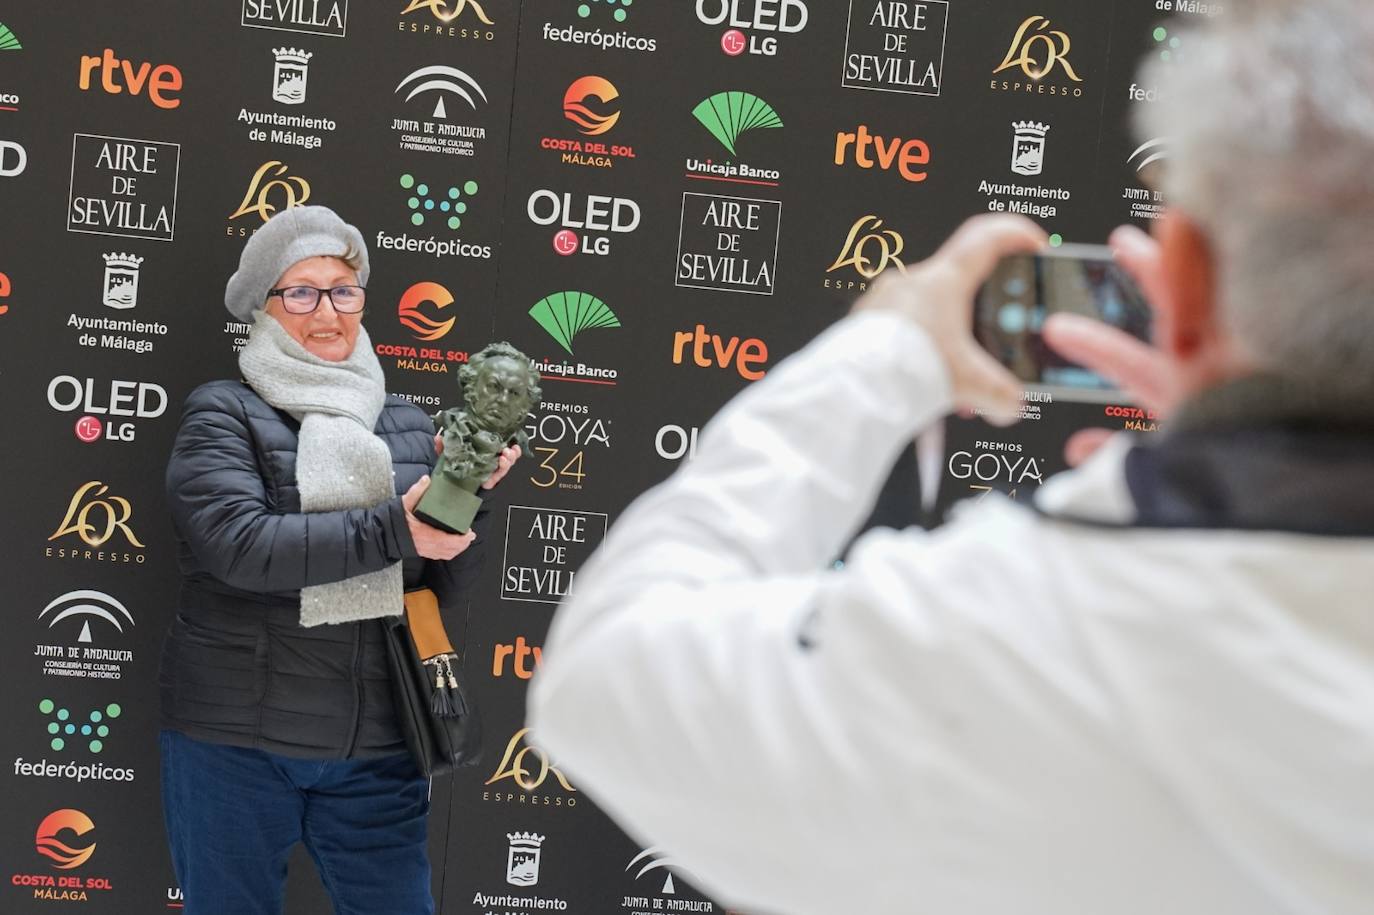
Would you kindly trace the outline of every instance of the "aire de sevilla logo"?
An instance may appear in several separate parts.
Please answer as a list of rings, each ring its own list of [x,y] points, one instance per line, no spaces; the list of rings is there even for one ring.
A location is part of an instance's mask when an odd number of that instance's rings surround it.
[[[605,133],[614,127],[620,116],[620,111],[611,106],[619,96],[618,89],[608,80],[599,76],[584,76],[574,81],[565,92],[563,103],[564,116],[576,125],[582,134],[594,136]],[[596,110],[587,103],[594,98],[600,105],[601,111]]]
[[[431,317],[422,310],[424,306],[432,305],[435,310],[445,309],[455,301],[451,293],[439,283],[424,281],[413,284],[403,293],[398,305],[398,317],[401,324],[410,330],[416,339],[427,342],[437,341],[448,334],[456,322],[456,317],[440,320]]]
[[[44,818],[37,828],[35,839],[36,850],[39,854],[52,860],[55,868],[65,870],[77,868],[88,861],[94,853],[97,844],[93,839],[84,845],[77,841],[95,829],[95,824],[83,811],[67,808],[55,811]],[[63,833],[70,831],[74,838],[64,840]]]

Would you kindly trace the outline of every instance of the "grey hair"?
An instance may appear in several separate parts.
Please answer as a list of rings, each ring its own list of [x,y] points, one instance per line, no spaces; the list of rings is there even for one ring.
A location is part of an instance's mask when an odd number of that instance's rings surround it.
[[[1143,140],[1166,138],[1169,157],[1162,188],[1168,203],[1197,223],[1209,238],[1217,261],[1219,302],[1227,329],[1256,367],[1308,383],[1374,394],[1374,112],[1374,5],[1365,0],[1251,0],[1231,5],[1210,23],[1169,29],[1182,41],[1173,61],[1154,60],[1141,69],[1140,85],[1159,87],[1159,101],[1137,106],[1136,127]]]

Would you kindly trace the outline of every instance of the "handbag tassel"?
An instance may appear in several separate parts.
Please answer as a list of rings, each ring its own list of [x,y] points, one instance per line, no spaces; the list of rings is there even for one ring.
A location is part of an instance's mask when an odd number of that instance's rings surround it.
[[[453,671],[453,661],[457,659],[456,654],[441,654],[428,659],[423,662],[426,667],[433,665],[434,671],[433,693],[431,699],[431,709],[436,716],[443,718],[452,718],[459,717],[466,713],[466,706],[458,690],[458,683]]]

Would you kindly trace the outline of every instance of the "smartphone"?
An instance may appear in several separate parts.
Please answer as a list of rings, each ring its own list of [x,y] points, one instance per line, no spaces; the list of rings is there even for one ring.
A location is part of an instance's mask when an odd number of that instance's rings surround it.
[[[1003,259],[977,294],[974,312],[974,334],[979,343],[1031,389],[1048,392],[1060,399],[1081,402],[1110,402],[1122,399],[1118,387],[1098,374],[1065,359],[1044,342],[1042,330],[1046,317],[1057,312],[1081,314],[1104,322],[1147,342],[1151,338],[1152,312],[1136,284],[1112,257],[1109,247],[1092,245],[1066,245],[1032,255],[1015,255]]]

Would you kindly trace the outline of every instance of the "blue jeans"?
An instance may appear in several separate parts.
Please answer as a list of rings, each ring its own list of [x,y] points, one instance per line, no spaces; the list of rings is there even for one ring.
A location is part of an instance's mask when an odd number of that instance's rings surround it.
[[[316,863],[337,915],[433,915],[426,824],[429,805],[429,785],[408,754],[357,760],[302,760],[250,749],[201,742],[174,731],[161,732],[162,794],[173,864],[185,898],[185,915],[278,915],[282,909],[289,852],[298,841],[303,841]]]

